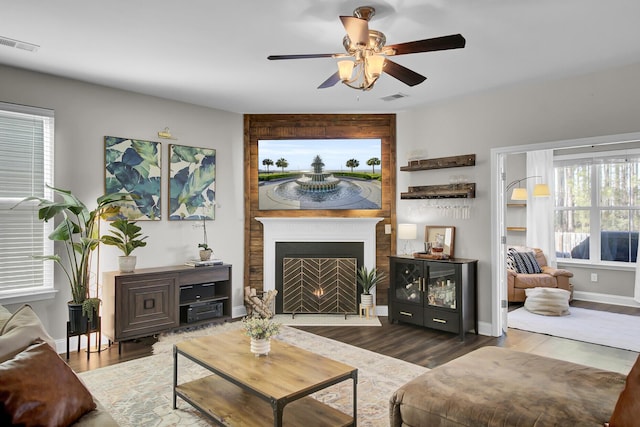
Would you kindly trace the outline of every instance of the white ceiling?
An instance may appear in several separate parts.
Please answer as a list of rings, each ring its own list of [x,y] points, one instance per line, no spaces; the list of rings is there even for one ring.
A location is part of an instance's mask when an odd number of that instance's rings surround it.
[[[565,77],[640,62],[640,0],[344,0],[237,0],[225,2],[213,0],[115,0],[100,2],[73,0],[1,0],[0,36],[40,45],[35,53],[0,45],[0,63],[132,91],[240,113],[297,113],[396,112],[494,88]],[[368,25],[385,33],[388,45],[458,33],[467,38],[466,48],[398,56],[393,60],[428,77],[424,83],[411,88],[384,74],[369,93],[353,90],[341,84],[320,90],[316,87],[337,70],[334,58],[275,61],[267,61],[268,54],[341,53],[344,30],[338,16],[351,15],[356,6],[373,5],[377,12]],[[409,97],[389,102],[380,99],[401,92]]]

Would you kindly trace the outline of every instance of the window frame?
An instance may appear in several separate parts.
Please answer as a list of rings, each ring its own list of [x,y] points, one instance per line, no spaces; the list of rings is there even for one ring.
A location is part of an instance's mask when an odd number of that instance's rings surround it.
[[[47,185],[53,186],[54,178],[54,155],[55,115],[53,110],[43,108],[0,102],[0,112],[17,116],[22,115],[33,116],[45,122],[41,142],[44,143],[41,169],[43,182],[40,183],[43,188],[43,193],[34,195],[50,199],[53,195],[52,191],[47,189]],[[25,286],[7,289],[0,282],[0,304],[13,304],[50,299],[58,292],[55,288],[54,277],[54,262],[48,261],[38,261],[43,268],[35,272],[34,276],[38,277],[37,283],[32,286]],[[37,238],[37,243],[30,244],[33,250],[39,246],[43,249],[37,254],[54,254],[54,242],[48,239],[48,235],[54,230],[54,221],[45,222],[38,219],[37,201],[23,203],[19,208],[34,215],[32,224],[36,224],[41,232],[31,234],[32,242]],[[10,209],[21,201],[24,197],[0,197],[0,210]],[[31,182],[35,182],[34,174],[31,174]],[[20,151],[16,156],[20,155],[26,151]],[[31,194],[25,194],[26,198]],[[26,237],[30,234],[25,232]],[[0,258],[0,263],[4,262]]]
[[[640,205],[614,206],[600,205],[601,182],[599,166],[603,164],[600,160],[619,158],[626,156],[635,158],[640,164],[640,147],[631,149],[602,151],[595,153],[578,153],[554,156],[554,171],[561,164],[567,165],[572,163],[576,164],[582,161],[589,164],[590,170],[590,181],[591,199],[590,206],[561,207],[557,206],[554,199],[554,219],[559,211],[589,211],[589,259],[573,258],[557,258],[557,262],[560,264],[589,266],[625,270],[635,270],[636,263],[631,261],[614,261],[601,259],[601,214],[603,210],[624,210],[629,212],[640,211]],[[630,226],[629,232],[634,231]]]

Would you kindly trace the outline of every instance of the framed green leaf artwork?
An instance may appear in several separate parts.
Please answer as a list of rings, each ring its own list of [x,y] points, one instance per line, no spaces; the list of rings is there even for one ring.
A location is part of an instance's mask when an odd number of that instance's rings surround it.
[[[171,144],[169,148],[169,220],[184,220],[215,219],[215,172],[216,150],[211,149],[191,147]]]
[[[132,220],[161,220],[161,143],[157,142],[110,136],[105,136],[105,187],[106,193],[124,192],[132,195],[134,201],[123,204],[120,210],[120,216]]]

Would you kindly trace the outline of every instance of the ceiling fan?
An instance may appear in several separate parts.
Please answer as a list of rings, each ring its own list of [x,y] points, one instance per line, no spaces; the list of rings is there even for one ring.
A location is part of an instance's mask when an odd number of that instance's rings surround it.
[[[370,90],[383,72],[388,74],[411,87],[423,82],[426,77],[391,60],[387,57],[414,53],[463,48],[467,40],[461,35],[457,34],[385,46],[386,40],[384,33],[369,28],[368,22],[375,14],[375,8],[370,6],[362,6],[355,9],[352,16],[340,16],[340,20],[347,32],[343,40],[343,45],[347,53],[282,55],[274,55],[268,56],[269,60],[324,58],[349,58],[338,61],[338,71],[321,84],[318,89],[331,87],[340,81],[351,88],[361,90]]]

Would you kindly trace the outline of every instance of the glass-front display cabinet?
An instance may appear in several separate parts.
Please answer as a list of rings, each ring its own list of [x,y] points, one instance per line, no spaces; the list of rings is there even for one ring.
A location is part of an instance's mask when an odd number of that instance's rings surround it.
[[[436,260],[415,258],[411,256],[391,256],[390,261],[389,322],[401,321],[459,334],[463,341],[465,333],[472,330],[477,334],[476,282],[477,260],[459,259]]]

